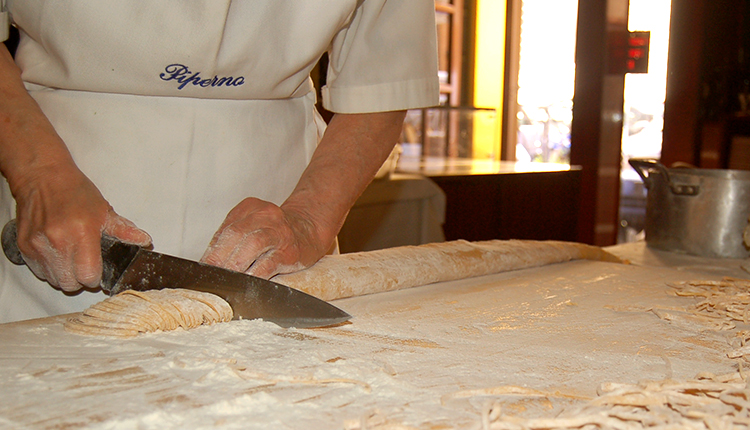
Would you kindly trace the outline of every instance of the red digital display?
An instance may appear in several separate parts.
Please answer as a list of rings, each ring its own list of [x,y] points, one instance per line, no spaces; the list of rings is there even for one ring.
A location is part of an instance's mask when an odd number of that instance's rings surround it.
[[[629,39],[629,45],[632,46],[644,46],[648,47],[650,39],[650,37],[644,37],[634,36],[632,32],[631,35]]]
[[[629,32],[627,42],[628,47],[627,51],[626,66],[626,73],[648,73],[649,46],[650,44],[650,32],[646,31],[640,31],[636,32]]]

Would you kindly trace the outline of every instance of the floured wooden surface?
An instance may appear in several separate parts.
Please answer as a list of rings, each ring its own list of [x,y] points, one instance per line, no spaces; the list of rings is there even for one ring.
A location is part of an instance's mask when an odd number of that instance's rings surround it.
[[[650,266],[670,267],[676,270],[694,273],[700,276],[712,277],[721,276],[729,276],[750,278],[750,259],[706,258],[686,254],[663,251],[648,247],[645,241],[618,245],[605,248],[605,250],[635,265],[651,267]]]
[[[734,349],[732,331],[714,331],[683,317],[696,299],[670,295],[667,282],[695,280],[698,275],[688,271],[587,261],[572,262],[335,301],[337,305],[354,316],[352,323],[331,329],[285,329],[260,321],[235,321],[183,331],[147,334],[128,340],[100,339],[71,335],[62,330],[63,317],[0,326],[0,428],[108,428],[345,429],[377,428],[480,429],[490,407],[501,403],[504,413],[522,417],[552,417],[566,407],[574,407],[595,396],[598,385],[605,382],[633,384],[645,379],[691,379],[701,372],[724,374],[736,371],[736,361],[726,355]],[[671,321],[656,315],[673,312]]]

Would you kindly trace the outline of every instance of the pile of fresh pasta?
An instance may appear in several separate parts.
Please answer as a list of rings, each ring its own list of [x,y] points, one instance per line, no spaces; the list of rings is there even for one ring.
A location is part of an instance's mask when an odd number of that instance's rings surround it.
[[[213,294],[183,289],[165,289],[142,291],[128,290],[91,306],[80,315],[68,319],[64,325],[66,331],[76,334],[119,337],[133,337],[141,333],[173,330],[178,328],[189,329],[202,325],[230,321],[234,313],[226,301]]]

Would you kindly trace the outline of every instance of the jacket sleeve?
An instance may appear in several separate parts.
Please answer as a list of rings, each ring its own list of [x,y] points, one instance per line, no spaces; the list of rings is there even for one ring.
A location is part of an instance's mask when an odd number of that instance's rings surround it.
[[[9,37],[10,17],[5,6],[5,0],[0,0],[0,42],[6,41]]]
[[[438,105],[439,85],[437,70],[437,51],[434,1],[430,0],[363,0],[348,25],[334,37],[329,53],[329,62],[326,85],[322,90],[322,101],[327,110],[340,113],[361,113],[400,110]]]

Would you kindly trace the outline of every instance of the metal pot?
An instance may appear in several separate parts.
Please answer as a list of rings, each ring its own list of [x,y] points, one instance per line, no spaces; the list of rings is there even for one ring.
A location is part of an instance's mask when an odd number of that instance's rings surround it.
[[[750,250],[743,242],[743,233],[748,224],[750,213],[750,171],[688,168],[681,167],[669,168],[654,160],[632,159],[628,161],[641,177],[648,190],[645,229],[647,246],[658,249],[715,258],[750,258]]]

